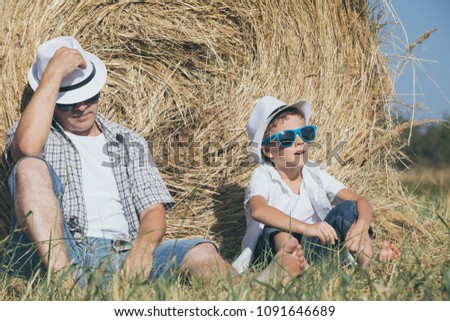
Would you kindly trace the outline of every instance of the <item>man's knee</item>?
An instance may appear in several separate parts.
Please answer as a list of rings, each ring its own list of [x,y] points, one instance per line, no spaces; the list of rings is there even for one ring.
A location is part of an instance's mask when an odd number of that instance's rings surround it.
[[[22,175],[34,172],[42,173],[46,173],[50,174],[49,172],[48,165],[45,159],[38,157],[33,157],[29,156],[31,157],[25,157],[20,159],[16,164],[16,175],[20,174],[21,175]]]
[[[218,256],[220,256],[216,247],[216,246],[211,243],[202,243],[195,246],[187,252],[186,257],[187,260],[191,261],[195,261],[196,264],[206,264],[212,261],[217,261]]]
[[[35,209],[42,206],[47,206],[54,201],[55,190],[53,187],[54,184],[52,175],[48,164],[44,159],[36,157],[25,157],[18,161],[9,179],[9,190],[11,198],[12,207],[11,212],[11,218],[15,221],[13,216],[22,219],[24,214],[31,212]]]
[[[17,162],[15,169],[13,178],[16,184],[27,184],[29,187],[35,184],[39,184],[40,188],[51,187],[51,176],[48,164],[44,159],[36,157],[24,157]]]

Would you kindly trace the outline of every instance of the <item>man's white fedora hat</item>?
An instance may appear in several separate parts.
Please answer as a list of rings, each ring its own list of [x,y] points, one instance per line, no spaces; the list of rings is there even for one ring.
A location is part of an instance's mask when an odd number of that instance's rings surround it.
[[[302,100],[292,104],[288,104],[271,96],[265,96],[256,102],[248,120],[247,127],[247,132],[251,142],[251,155],[254,161],[261,164],[265,162],[261,153],[262,141],[267,127],[270,122],[277,114],[290,107],[295,107],[304,115],[306,124],[308,126],[311,114],[311,109],[310,105],[306,100]]]
[[[57,100],[57,103],[64,104],[70,104],[80,102],[88,99],[94,96],[101,91],[106,82],[107,72],[105,64],[96,56],[83,50],[77,40],[72,37],[67,36],[63,36],[48,41],[42,44],[38,47],[36,61],[30,69],[28,73],[28,80],[31,87],[34,91],[38,87],[44,71],[50,60],[58,49],[62,47],[66,47],[78,50],[86,61],[86,69],[78,68],[62,80]]]

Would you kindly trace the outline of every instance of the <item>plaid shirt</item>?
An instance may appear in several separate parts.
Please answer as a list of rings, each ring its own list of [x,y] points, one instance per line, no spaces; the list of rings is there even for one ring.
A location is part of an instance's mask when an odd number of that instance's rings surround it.
[[[107,120],[99,114],[96,120],[106,139],[106,144],[102,150],[110,156],[111,162],[102,165],[111,167],[114,175],[128,226],[129,235],[118,237],[118,241],[132,242],[136,237],[139,230],[139,214],[153,204],[160,203],[168,210],[173,206],[174,202],[161,178],[157,167],[148,148],[147,142],[135,132],[120,125]],[[79,240],[86,236],[88,227],[85,201],[83,195],[82,169],[80,156],[75,146],[70,140],[57,122],[53,121],[48,139],[45,146],[43,156],[54,169],[60,180],[64,191],[62,199],[64,217],[75,239]],[[18,122],[16,122],[7,135],[6,154],[6,160],[9,165],[13,165],[9,150]]]

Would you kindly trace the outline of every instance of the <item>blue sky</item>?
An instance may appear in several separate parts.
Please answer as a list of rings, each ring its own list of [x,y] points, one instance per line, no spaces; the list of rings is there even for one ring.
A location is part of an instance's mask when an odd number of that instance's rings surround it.
[[[417,61],[410,60],[406,65],[396,83],[397,98],[412,105],[414,101],[417,106],[427,106],[428,110],[420,110],[415,114],[415,118],[442,118],[445,114],[450,117],[450,0],[391,0],[390,5],[395,11],[403,26],[403,29],[399,23],[395,27],[393,37],[388,38],[388,42],[392,40],[397,46],[382,48],[386,54],[394,59],[393,67],[399,67],[399,62],[395,60],[396,55],[404,55],[407,47],[406,43],[411,44],[427,31],[438,28],[431,36],[420,45],[414,48],[412,52]],[[413,99],[414,87],[415,89],[415,102]],[[392,20],[393,15],[387,18]]]

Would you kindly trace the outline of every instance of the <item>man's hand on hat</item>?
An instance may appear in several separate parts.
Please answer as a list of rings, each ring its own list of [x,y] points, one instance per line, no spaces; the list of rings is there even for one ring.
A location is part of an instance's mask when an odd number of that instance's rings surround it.
[[[57,75],[61,76],[61,80],[73,72],[76,68],[80,68],[85,69],[87,65],[83,57],[78,50],[65,47],[61,47],[56,51],[54,55],[50,60],[46,68],[44,73],[53,73],[53,76]]]

